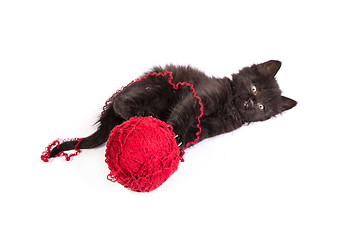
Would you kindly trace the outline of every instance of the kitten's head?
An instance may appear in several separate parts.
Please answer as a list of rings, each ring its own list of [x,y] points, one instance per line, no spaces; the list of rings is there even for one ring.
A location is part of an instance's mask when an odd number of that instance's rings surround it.
[[[276,81],[275,76],[281,66],[281,62],[279,61],[272,60],[264,63],[252,65],[251,67],[246,67],[239,71],[239,73],[231,75],[233,79],[232,83],[234,99],[235,104],[243,120],[247,122],[264,121],[282,112],[290,109],[296,106],[297,102],[281,95],[281,91]]]

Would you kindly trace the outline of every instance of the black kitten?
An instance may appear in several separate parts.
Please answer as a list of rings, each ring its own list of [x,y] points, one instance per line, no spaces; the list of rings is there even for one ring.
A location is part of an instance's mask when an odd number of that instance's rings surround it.
[[[199,141],[214,136],[234,130],[247,123],[266,120],[286,110],[290,109],[296,105],[296,101],[281,95],[281,91],[274,77],[282,65],[279,61],[272,60],[261,64],[257,64],[244,68],[237,73],[232,75],[232,79],[209,77],[202,72],[189,66],[180,66],[168,65],[164,67],[155,67],[147,73],[168,71],[173,73],[173,83],[186,82],[193,84],[197,94],[201,98],[204,108],[204,113],[201,119],[201,126],[202,130]],[[172,125],[177,136],[177,141],[181,149],[189,142],[194,140],[198,129],[196,120],[200,113],[200,107],[197,101],[187,87],[181,87],[175,91],[171,85],[166,81],[166,77],[154,75],[142,81],[135,82],[111,98],[109,103],[98,121],[99,126],[96,132],[80,142],[78,149],[94,148],[106,142],[112,129],[130,118],[134,116],[152,116]],[[53,157],[60,152],[74,149],[78,141],[63,142],[59,147],[52,150],[49,157]]]

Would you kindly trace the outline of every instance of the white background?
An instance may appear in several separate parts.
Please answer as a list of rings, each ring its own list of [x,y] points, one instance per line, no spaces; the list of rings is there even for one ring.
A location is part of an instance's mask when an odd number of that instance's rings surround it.
[[[0,179],[0,204],[0,239],[210,239],[360,239],[360,220],[359,93],[359,5],[354,1],[175,1],[27,1],[5,0],[0,3],[1,154]],[[92,150],[85,150],[69,162],[60,157],[49,163],[43,163],[39,158],[47,144],[57,138],[82,137],[91,134],[104,102],[117,89],[139,76],[154,65],[163,65],[167,63],[190,64],[213,76],[229,76],[243,67],[271,59],[281,60],[283,64],[277,76],[284,94],[298,101],[298,106],[290,111],[268,121],[243,127],[234,132],[207,140],[188,150],[178,170],[158,189],[150,193],[135,193],[107,180],[108,168],[104,161],[105,146]]]

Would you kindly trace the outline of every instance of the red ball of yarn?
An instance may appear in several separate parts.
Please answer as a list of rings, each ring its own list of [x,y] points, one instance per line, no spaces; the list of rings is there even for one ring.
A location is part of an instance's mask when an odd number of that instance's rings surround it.
[[[110,170],[108,177],[109,181],[118,182],[124,186],[135,191],[146,192],[152,191],[158,187],[164,182],[177,170],[180,159],[181,161],[180,151],[175,139],[175,135],[172,130],[172,126],[152,117],[135,117],[114,128],[111,133],[106,148],[106,162]]]

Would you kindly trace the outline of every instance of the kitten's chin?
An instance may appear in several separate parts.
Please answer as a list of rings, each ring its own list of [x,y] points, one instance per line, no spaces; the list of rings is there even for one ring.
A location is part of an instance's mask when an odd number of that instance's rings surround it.
[[[250,119],[250,117],[247,110],[243,107],[243,108],[238,109],[238,112],[240,116],[242,121],[245,122],[251,122]]]
[[[258,116],[254,107],[250,106],[245,106],[241,109],[239,109],[239,113],[241,117],[244,122],[249,123],[254,122],[261,121],[263,120],[258,118],[260,117]]]

